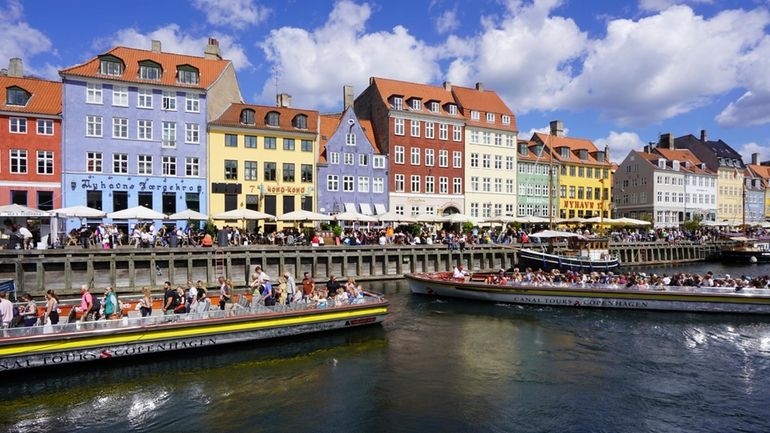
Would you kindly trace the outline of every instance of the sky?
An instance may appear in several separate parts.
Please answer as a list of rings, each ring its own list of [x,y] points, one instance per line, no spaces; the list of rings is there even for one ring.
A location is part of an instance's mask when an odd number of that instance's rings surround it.
[[[13,57],[23,57],[26,73],[57,80],[59,69],[83,62],[118,45],[149,49],[152,38],[162,41],[163,50],[201,56],[208,37],[218,38],[225,58],[233,60],[244,100],[249,103],[274,104],[276,91],[292,94],[292,106],[328,112],[341,111],[343,84],[353,85],[356,95],[365,89],[371,76],[440,85],[444,81],[469,87],[481,81],[486,89],[496,90],[516,115],[521,138],[529,138],[533,131],[546,131],[550,120],[563,120],[568,136],[591,139],[600,147],[609,146],[613,161],[620,162],[631,149],[638,149],[665,133],[698,135],[705,128],[710,139],[722,139],[739,151],[747,162],[754,151],[765,161],[770,155],[770,0],[344,0],[162,0],[119,3],[89,0],[0,0],[0,66]]]

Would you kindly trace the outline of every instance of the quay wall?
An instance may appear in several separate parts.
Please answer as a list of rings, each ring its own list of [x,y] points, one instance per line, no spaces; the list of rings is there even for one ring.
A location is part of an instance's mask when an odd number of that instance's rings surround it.
[[[284,272],[292,272],[299,282],[304,272],[310,272],[317,279],[325,279],[334,274],[342,281],[351,275],[360,281],[401,278],[405,273],[444,271],[451,270],[455,264],[462,261],[469,270],[482,271],[513,267],[517,260],[516,245],[477,245],[462,252],[448,249],[442,245],[392,245],[394,246],[326,247],[288,247],[260,246],[219,248],[133,249],[124,248],[112,250],[80,249],[48,250],[0,250],[0,279],[12,279],[16,281],[17,290],[41,297],[47,289],[53,289],[60,295],[76,295],[82,283],[99,288],[111,285],[121,292],[134,292],[145,286],[158,289],[167,280],[176,285],[201,280],[214,287],[220,274],[231,278],[236,286],[246,285],[254,266],[260,264],[274,281]],[[698,244],[657,242],[653,243],[623,243],[611,244],[611,252],[619,256],[623,266],[632,266],[685,263],[706,260],[727,243]]]

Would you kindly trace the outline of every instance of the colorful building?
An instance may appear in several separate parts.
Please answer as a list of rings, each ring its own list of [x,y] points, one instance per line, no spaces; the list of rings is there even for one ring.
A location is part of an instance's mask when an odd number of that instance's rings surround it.
[[[606,150],[600,150],[588,139],[565,137],[562,121],[553,121],[550,125],[552,134],[535,133],[530,141],[530,146],[544,146],[552,149],[554,158],[559,164],[558,188],[559,194],[558,209],[560,218],[572,218],[576,217],[587,218],[601,215],[606,218],[610,217],[610,192],[612,185],[611,165]]]
[[[239,208],[247,208],[278,216],[300,209],[314,211],[317,137],[319,128],[318,111],[291,108],[289,95],[279,94],[277,107],[237,103],[228,107],[222,115],[209,124],[209,211],[211,215]],[[263,228],[268,232],[283,227],[281,223],[266,223]]]
[[[63,109],[65,121],[62,141],[64,160],[62,181],[65,206],[84,205],[110,212],[140,205],[168,214],[188,209],[206,211],[208,207],[207,196],[207,121],[218,116],[233,102],[240,101],[241,97],[232,63],[221,58],[217,41],[211,38],[201,57],[162,52],[160,42],[153,40],[152,51],[117,47],[86,62],[60,71],[63,82]]]
[[[471,216],[484,218],[497,217],[504,215],[515,215],[517,192],[516,188],[517,170],[516,154],[517,132],[516,118],[512,112],[494,91],[485,90],[480,82],[473,88],[452,86],[451,90],[462,114],[465,118],[465,148],[464,152],[465,166],[464,174],[465,184],[465,209]]]
[[[466,121],[453,97],[451,84],[447,82],[442,86],[435,86],[371,77],[369,86],[355,101],[354,108],[359,119],[371,121],[376,144],[389,163],[389,208],[400,215],[464,213],[464,126]]]
[[[671,134],[664,134],[654,150],[655,153],[667,159],[672,166],[676,163],[684,174],[684,213],[680,215],[681,209],[676,209],[678,222],[683,222],[696,219],[703,221],[715,221],[717,208],[716,200],[717,196],[717,174],[713,172],[689,150],[672,148],[674,144],[671,140]]]
[[[6,73],[0,73],[0,88],[4,92],[0,105],[0,204],[18,204],[44,210],[50,210],[61,206],[61,83],[48,81],[24,76],[22,59],[13,58]]]
[[[759,163],[757,154],[752,154],[752,164],[747,165],[747,169],[752,173],[754,177],[759,178],[764,190],[764,197],[763,202],[764,209],[763,220],[766,220],[770,218],[770,162]]]
[[[551,149],[539,143],[530,145],[528,141],[522,140],[518,142],[517,169],[518,186],[517,203],[517,210],[514,216],[536,216],[543,217],[558,216],[557,207],[559,166],[557,161],[551,157]],[[549,179],[549,172],[553,174],[553,179]],[[549,189],[553,191],[549,196]]]
[[[345,85],[345,95],[350,97],[345,102],[345,109],[343,113],[320,116],[320,125],[319,156],[317,168],[317,208],[320,213],[334,214],[347,211],[357,212],[369,215],[384,213],[388,207],[388,169],[387,156],[381,155],[375,143],[371,122],[358,119],[352,107],[352,89]]]

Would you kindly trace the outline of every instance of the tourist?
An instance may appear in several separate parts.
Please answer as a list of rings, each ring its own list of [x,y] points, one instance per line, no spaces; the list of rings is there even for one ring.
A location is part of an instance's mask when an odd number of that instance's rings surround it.
[[[193,303],[196,302],[198,290],[197,286],[190,280],[188,283],[188,288],[186,294],[186,311],[187,313],[191,312]]]
[[[46,291],[46,307],[44,315],[41,322],[41,325],[49,324],[54,325],[58,324],[59,320],[59,313],[58,309],[59,299],[55,294],[54,290],[50,289]]]
[[[104,315],[106,320],[112,320],[120,318],[120,308],[117,297],[112,287],[108,286],[105,290],[103,303],[104,307]]]
[[[38,319],[37,314],[37,306],[35,302],[32,297],[28,294],[24,294],[20,296],[21,301],[25,303],[23,309],[20,313],[21,321],[22,326],[26,327],[33,326],[37,323]]]
[[[98,320],[100,316],[99,314],[100,304],[91,294],[87,285],[83,284],[80,289],[81,293],[81,301],[80,306],[73,309],[74,312],[81,313],[81,322],[84,322],[94,320]]]
[[[141,317],[146,317],[151,316],[152,312],[152,300],[151,291],[149,287],[146,286],[142,288],[142,296],[140,299],[138,304]]]
[[[33,235],[27,227],[23,226],[19,226],[18,230],[19,234],[22,238],[23,245],[23,249],[28,250],[32,247],[32,243]]]
[[[261,287],[260,296],[257,303],[267,306],[271,306],[275,305],[275,301],[273,288],[269,277],[266,273],[263,277],[263,284]]]
[[[468,273],[464,268],[462,264],[460,262],[453,270],[453,278],[465,278],[468,274]]]
[[[279,281],[278,287],[276,288],[275,297],[276,301],[278,305],[286,305],[288,298],[287,290],[287,286],[285,277],[281,276],[278,281]]]
[[[304,276],[302,282],[302,292],[303,298],[308,299],[312,296],[315,289],[315,283],[308,272],[304,272]]]
[[[186,314],[188,310],[187,309],[187,298],[184,287],[180,286],[177,286],[176,290],[178,302],[174,309],[174,314]]]
[[[232,281],[221,276],[218,278],[220,289],[220,293],[219,306],[221,311],[226,311],[226,315],[229,316],[232,309],[233,303],[233,286]]]
[[[170,286],[170,282],[166,281],[164,284],[164,294],[163,313],[166,315],[170,315],[174,314],[174,309],[178,306],[179,302],[178,295],[177,291]]]
[[[207,290],[202,287],[198,289],[196,305],[196,310],[194,311],[198,314],[200,318],[205,318],[210,308],[210,300],[207,296]]]
[[[7,294],[9,293],[2,291],[4,292],[0,292],[0,328],[6,329],[11,327],[14,315],[13,313],[14,307],[12,302],[7,299]]]
[[[294,303],[298,301],[302,296],[302,292],[297,289],[296,281],[293,276],[290,272],[285,272],[284,276],[286,280],[286,290],[288,298],[288,303]]]

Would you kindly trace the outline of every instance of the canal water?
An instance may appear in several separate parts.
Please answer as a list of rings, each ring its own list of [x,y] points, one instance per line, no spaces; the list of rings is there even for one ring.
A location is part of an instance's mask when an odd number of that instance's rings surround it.
[[[770,317],[515,306],[413,296],[402,281],[374,285],[389,297],[393,312],[383,325],[254,344],[96,364],[0,376],[0,431],[21,432],[417,432],[770,432]],[[726,267],[702,264],[684,267],[648,269],[644,272],[707,271],[737,275],[770,273],[770,267]]]

